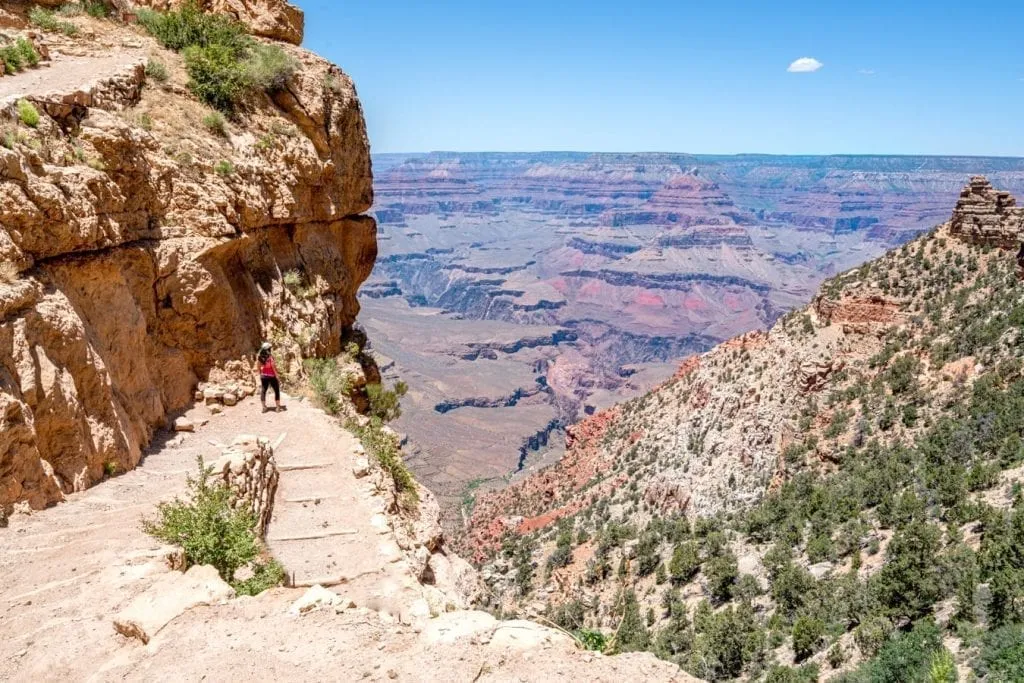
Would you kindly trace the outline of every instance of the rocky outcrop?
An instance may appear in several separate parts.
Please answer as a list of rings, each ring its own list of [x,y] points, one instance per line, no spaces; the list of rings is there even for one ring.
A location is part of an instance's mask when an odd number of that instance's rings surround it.
[[[1024,236],[1024,207],[1017,207],[1014,197],[1008,192],[994,189],[985,176],[973,176],[961,192],[950,222],[950,234],[970,243],[995,246],[1002,248],[1015,249],[1019,247]]]
[[[25,93],[43,113],[38,127],[18,130],[19,144],[0,149],[0,258],[5,273],[0,284],[0,508],[22,501],[38,509],[102,478],[105,469],[130,470],[164,417],[191,402],[196,385],[223,362],[249,355],[265,337],[276,340],[284,369],[301,353],[339,353],[342,331],[353,324],[358,308],[355,292],[371,270],[376,253],[375,221],[362,215],[372,204],[370,161],[362,111],[351,82],[338,68],[303,50],[287,48],[301,65],[288,88],[273,98],[255,101],[221,136],[198,124],[205,112],[178,83],[144,84],[141,67],[100,75],[86,68],[81,87]],[[110,23],[108,39],[138,41],[169,64],[180,58],[129,28]],[[294,271],[304,286],[285,286],[283,275]],[[74,71],[80,65],[72,58],[60,68]]]

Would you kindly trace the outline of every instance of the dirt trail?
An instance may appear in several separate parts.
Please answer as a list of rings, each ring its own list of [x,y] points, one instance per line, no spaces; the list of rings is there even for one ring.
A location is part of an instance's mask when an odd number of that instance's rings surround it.
[[[124,641],[113,635],[110,617],[151,584],[146,575],[162,546],[141,531],[140,518],[153,513],[156,503],[184,492],[186,475],[195,472],[197,455],[211,463],[238,434],[256,434],[270,438],[282,473],[268,536],[270,547],[299,583],[309,584],[321,577],[332,577],[341,592],[360,604],[380,604],[398,612],[395,596],[416,584],[401,559],[380,505],[369,485],[352,474],[356,439],[318,409],[293,399],[286,412],[261,414],[257,399],[251,398],[215,416],[204,406],[196,406],[185,415],[199,427],[195,433],[161,433],[137,469],[69,497],[65,503],[29,516],[13,516],[8,529],[0,530],[0,613],[0,679],[9,680],[16,674],[47,677],[80,674],[82,663],[114,660]],[[61,647],[37,647],[38,643],[62,643]],[[331,537],[329,531],[356,532]],[[288,537],[320,537],[288,542]],[[314,463],[316,469],[300,469]]]
[[[18,73],[0,78],[0,101],[26,96],[41,97],[52,95],[57,99],[68,93],[85,90],[97,82],[119,75],[135,65],[145,61],[145,54],[142,50],[121,48],[104,55],[78,56],[54,53],[50,62],[45,62],[37,68],[31,68]]]

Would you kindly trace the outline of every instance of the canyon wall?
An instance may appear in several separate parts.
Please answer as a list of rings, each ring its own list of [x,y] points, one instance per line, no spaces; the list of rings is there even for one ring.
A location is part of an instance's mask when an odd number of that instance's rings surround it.
[[[202,123],[211,111],[188,94],[181,55],[162,49],[138,28],[83,18],[89,28],[76,38],[52,36],[54,59],[48,79],[34,79],[32,71],[4,78],[0,90],[0,117],[7,135],[0,160],[0,507],[23,503],[39,509],[112,473],[134,467],[156,428],[191,401],[196,384],[224,363],[250,356],[264,338],[274,339],[284,370],[303,354],[338,354],[342,335],[359,312],[355,291],[370,274],[376,255],[376,224],[364,213],[372,204],[372,175],[364,117],[351,80],[335,66],[297,47],[282,45],[299,66],[285,89],[255,99],[219,131]],[[18,122],[17,104],[23,98],[42,114],[37,127]],[[146,59],[164,62],[171,77],[164,83],[146,80]],[[268,11],[289,13],[286,3],[267,3]],[[112,57],[108,45],[122,45]]]

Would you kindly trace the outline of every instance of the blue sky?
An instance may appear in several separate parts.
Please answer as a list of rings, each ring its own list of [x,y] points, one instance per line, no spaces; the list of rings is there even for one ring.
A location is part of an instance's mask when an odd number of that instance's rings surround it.
[[[505,150],[656,151],[704,153],[890,153],[1024,156],[1024,2],[956,0],[831,0],[783,2],[562,0],[478,1],[296,0],[306,13],[306,46],[333,60],[354,78],[363,103],[374,152]],[[816,72],[787,72],[791,63],[806,56],[823,64]]]

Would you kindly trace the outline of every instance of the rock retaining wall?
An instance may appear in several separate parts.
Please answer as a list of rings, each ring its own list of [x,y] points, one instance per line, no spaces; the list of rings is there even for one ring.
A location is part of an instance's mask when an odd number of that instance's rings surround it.
[[[271,445],[267,439],[248,435],[243,435],[236,438],[213,465],[213,476],[224,483],[236,493],[236,507],[245,506],[251,510],[257,522],[257,531],[260,537],[264,536],[271,517],[275,493],[278,485],[279,476]]]

